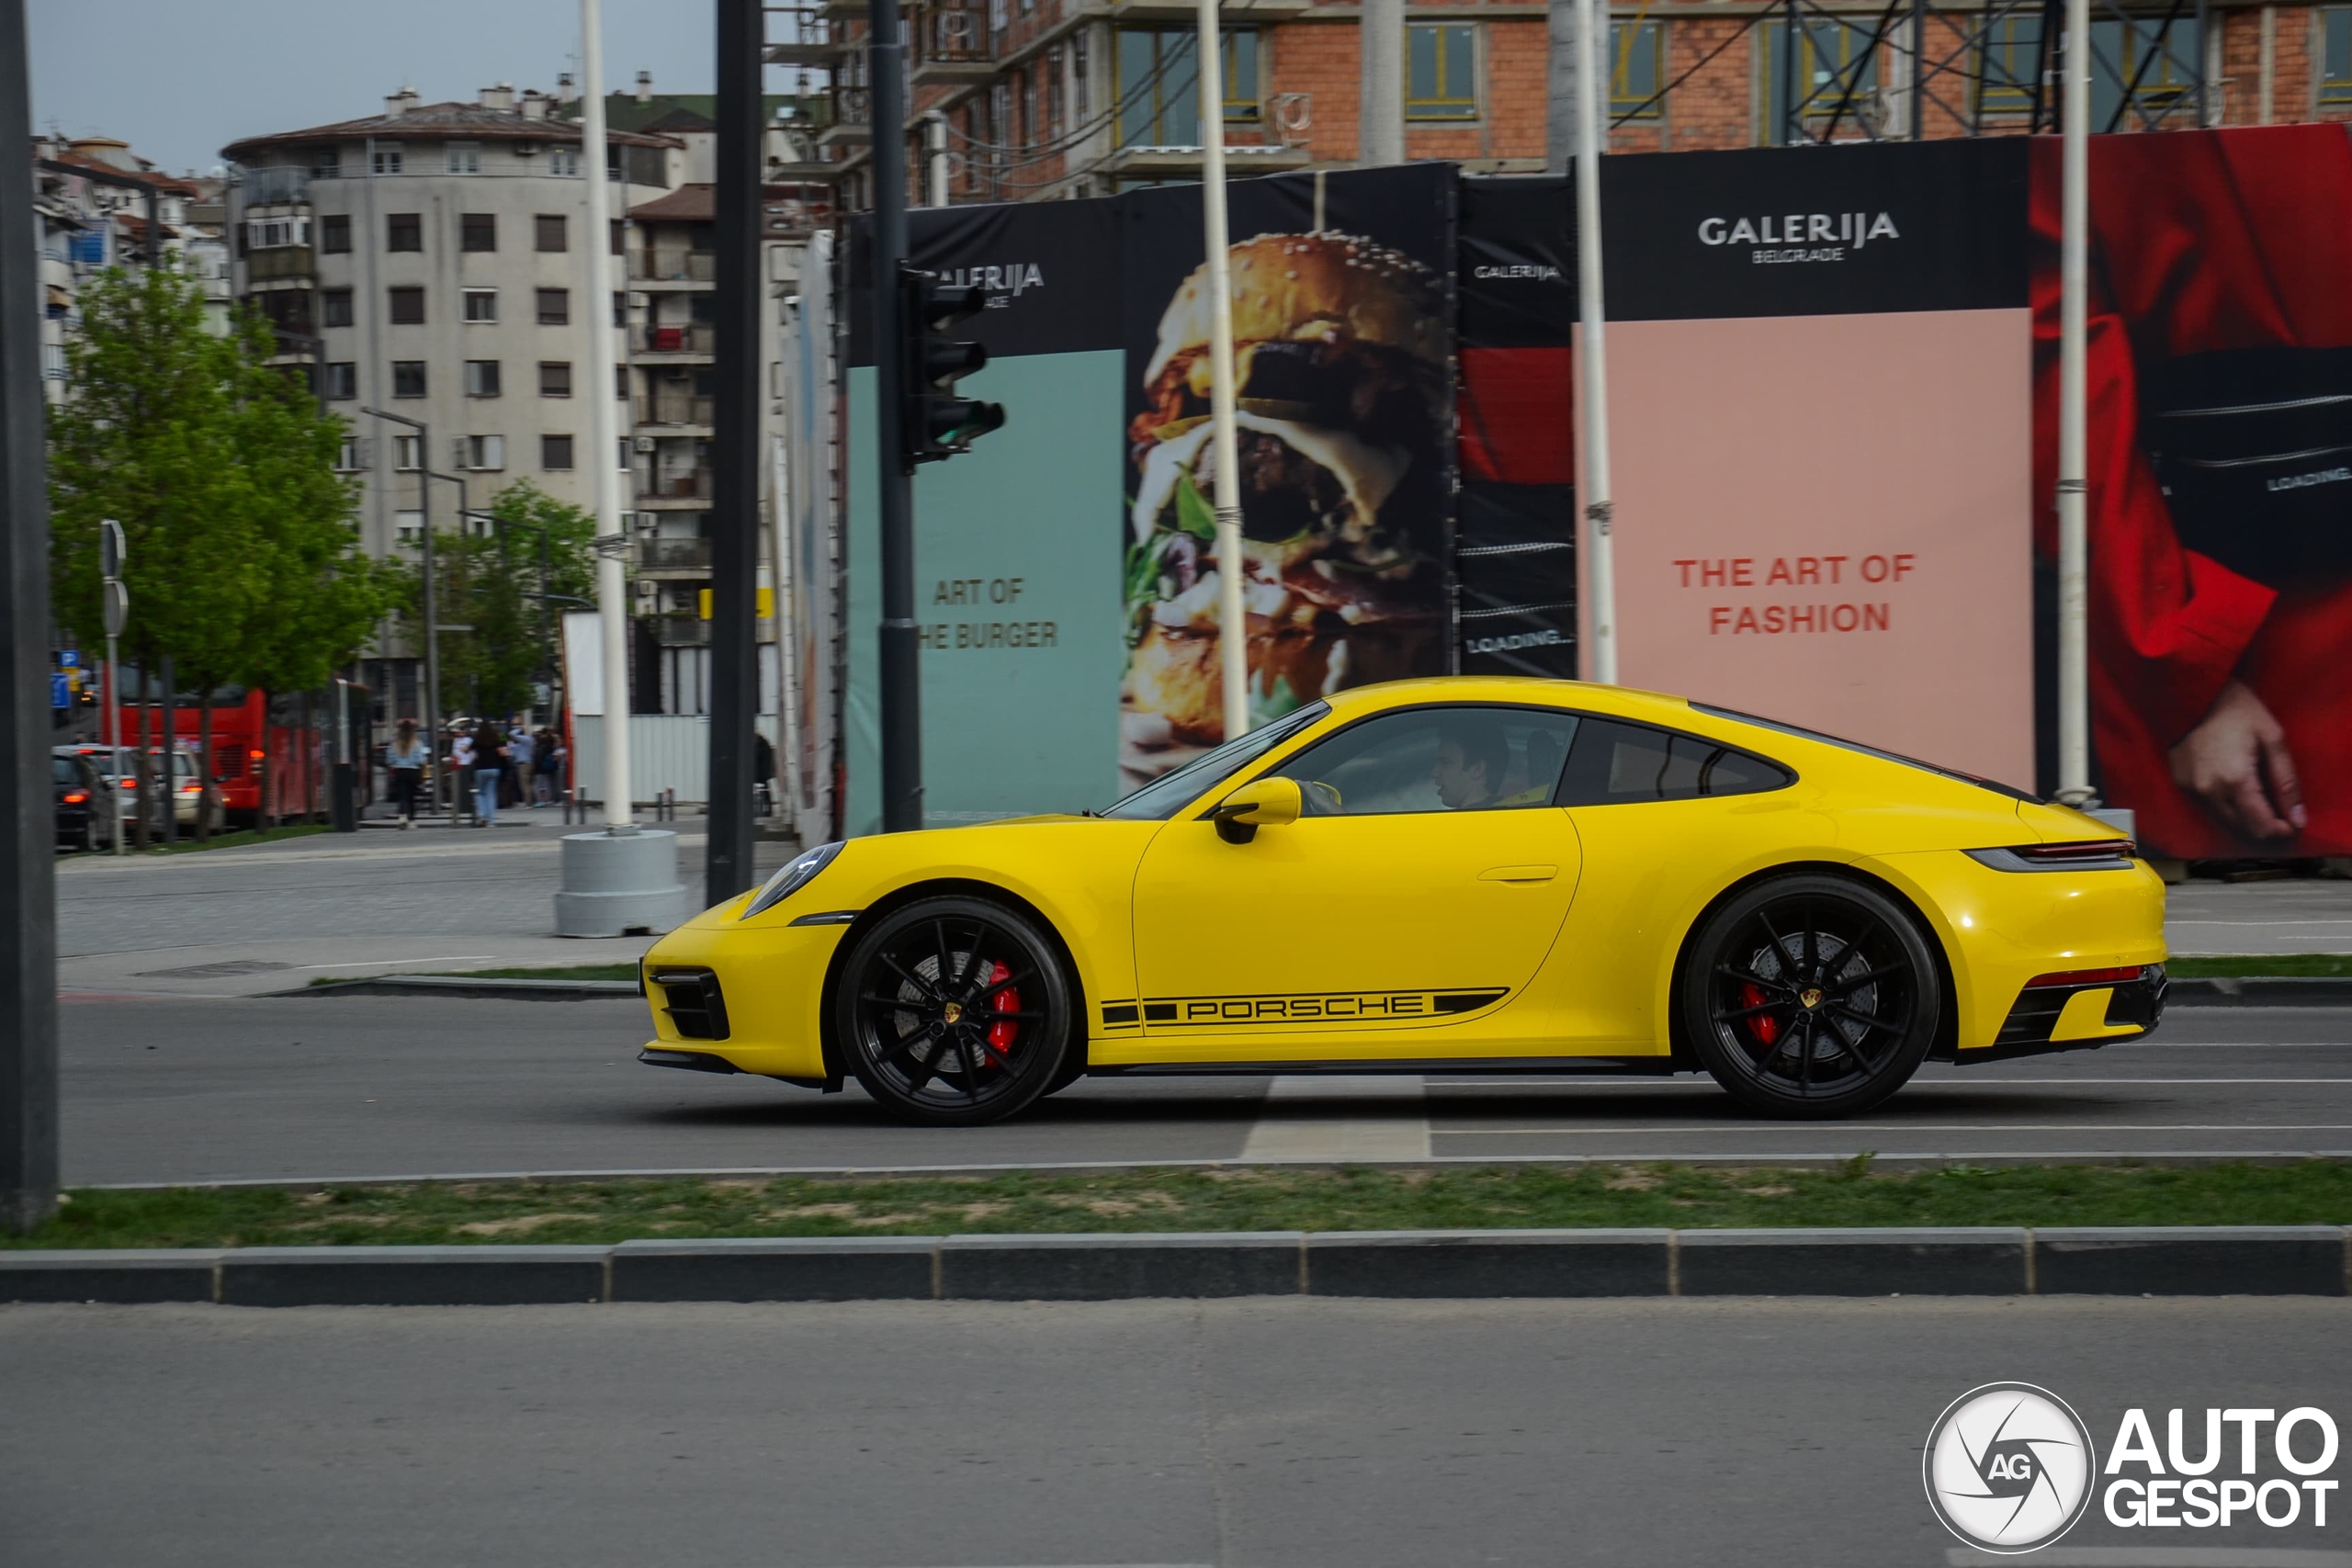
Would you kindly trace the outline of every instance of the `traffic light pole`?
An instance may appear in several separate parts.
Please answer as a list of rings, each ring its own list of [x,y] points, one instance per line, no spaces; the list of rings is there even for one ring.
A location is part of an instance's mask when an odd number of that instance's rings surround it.
[[[0,1231],[30,1232],[55,1213],[60,1168],[58,1031],[48,629],[50,626],[49,533],[35,268],[13,263],[0,267],[0,719],[6,719],[6,751],[0,766]],[[0,131],[13,147],[26,147],[33,135],[23,0],[0,0]],[[0,161],[0,255],[27,258],[37,252],[30,161],[19,156]]]
[[[762,0],[718,0],[715,215],[717,325],[711,570],[711,673],[706,902],[716,906],[754,885],[753,757],[759,688],[756,647],[756,593],[760,474],[761,362],[766,352],[761,324],[762,87],[764,37]]]
[[[884,830],[912,831],[922,826],[918,624],[914,616],[912,495],[904,421],[906,367],[901,355],[905,329],[900,274],[907,249],[904,79],[898,0],[869,0],[868,73],[875,195],[869,278],[876,375],[876,492],[879,502],[882,619],[878,627],[881,711],[881,784]]]

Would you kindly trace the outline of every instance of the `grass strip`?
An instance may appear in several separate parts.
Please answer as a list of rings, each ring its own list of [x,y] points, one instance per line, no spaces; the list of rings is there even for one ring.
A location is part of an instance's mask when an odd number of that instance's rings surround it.
[[[245,829],[215,832],[209,841],[198,842],[193,827],[183,823],[178,829],[178,838],[168,848],[153,838],[144,852],[126,840],[130,859],[142,854],[181,854],[254,846],[259,844],[326,833],[332,829],[325,824],[288,825],[265,830]],[[110,846],[89,852],[73,852],[62,859],[113,858]]]
[[[1009,1233],[1659,1226],[1676,1228],[1965,1225],[2344,1224],[2352,1221],[2352,1163],[2017,1167],[1880,1173],[1861,1156],[1834,1169],[1725,1168],[1644,1164],[1411,1170],[1248,1168],[839,1179],[758,1179],[329,1186],[313,1190],[210,1189],[74,1192],[57,1216],[29,1236],[0,1239],[3,1247],[60,1248],[545,1242],[605,1244],[638,1238]]]
[[[2299,977],[2352,977],[2352,954],[2307,953],[2275,955],[2229,955],[2173,957],[2165,964],[2168,976],[2175,978],[2278,976]]]

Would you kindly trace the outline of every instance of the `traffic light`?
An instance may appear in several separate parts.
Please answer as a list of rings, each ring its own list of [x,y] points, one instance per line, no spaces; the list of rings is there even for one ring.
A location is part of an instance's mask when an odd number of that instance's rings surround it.
[[[984,289],[943,286],[933,274],[902,265],[900,272],[904,403],[901,424],[903,466],[910,473],[916,463],[941,460],[969,449],[972,439],[1001,427],[1006,418],[1002,406],[956,395],[956,381],[984,367],[989,357],[983,344],[946,337],[954,323],[986,308]]]

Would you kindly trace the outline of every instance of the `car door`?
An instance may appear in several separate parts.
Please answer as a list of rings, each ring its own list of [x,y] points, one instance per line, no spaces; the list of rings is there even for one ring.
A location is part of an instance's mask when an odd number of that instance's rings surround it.
[[[1411,1053],[1413,1045],[1372,1046],[1364,1036],[1502,1020],[1551,947],[1577,886],[1580,860],[1575,828],[1551,799],[1577,721],[1556,709],[1451,703],[1389,711],[1335,732],[1264,772],[1299,781],[1305,814],[1234,843],[1199,810],[1168,822],[1144,853],[1134,891],[1136,953],[1146,1029],[1151,1040],[1192,1043],[1170,1054],[1193,1059],[1259,1059],[1284,1054],[1283,1041],[1305,1052]]]

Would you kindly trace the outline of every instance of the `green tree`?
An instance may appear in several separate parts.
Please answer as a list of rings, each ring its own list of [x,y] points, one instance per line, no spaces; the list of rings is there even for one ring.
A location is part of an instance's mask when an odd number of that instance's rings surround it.
[[[584,511],[554,499],[526,479],[505,487],[458,533],[435,533],[436,617],[445,625],[471,627],[442,637],[441,678],[444,705],[477,715],[506,716],[530,704],[534,682],[551,679],[560,663],[560,613],[592,604],[594,590],[594,519]],[[422,637],[422,566],[413,561],[402,570],[401,608],[416,637]]]
[[[356,485],[334,471],[345,423],[319,410],[309,390],[270,363],[276,340],[257,313],[241,312],[225,335],[206,330],[201,284],[175,266],[130,274],[110,268],[83,294],[81,331],[68,343],[69,400],[51,415],[52,562],[56,615],[86,643],[102,637],[97,542],[100,520],[114,517],[126,530],[130,650],[144,668],[172,657],[179,684],[202,692],[201,755],[211,757],[210,691],[236,682],[280,692],[320,686],[364,645],[398,590],[395,577],[363,553],[355,524]]]

